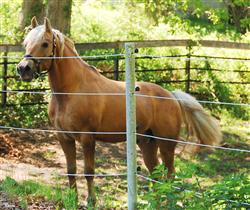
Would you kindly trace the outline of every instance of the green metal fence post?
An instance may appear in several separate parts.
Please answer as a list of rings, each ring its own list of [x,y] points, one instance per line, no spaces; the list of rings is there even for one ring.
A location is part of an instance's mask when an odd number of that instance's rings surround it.
[[[115,80],[119,80],[119,57],[115,57],[114,60],[114,78]],[[114,53],[117,54],[119,53],[119,49],[117,48],[115,48]]]
[[[3,68],[2,77],[3,81],[2,86],[2,92],[3,90],[1,97],[1,101],[3,109],[5,106],[6,108],[7,100],[7,93],[3,91],[6,91],[7,89],[7,73],[8,65],[8,61],[7,57],[8,53],[7,48],[6,51],[4,53],[5,58],[3,60]]]

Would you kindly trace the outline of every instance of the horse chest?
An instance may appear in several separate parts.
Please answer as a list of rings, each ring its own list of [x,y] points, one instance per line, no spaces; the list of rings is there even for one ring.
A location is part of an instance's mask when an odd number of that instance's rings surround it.
[[[68,123],[71,116],[68,110],[68,104],[64,102],[62,101],[64,100],[58,100],[58,98],[52,97],[52,98],[49,104],[49,117],[52,124],[57,128],[61,128],[66,127],[66,126]]]
[[[53,97],[52,99],[49,106],[49,116],[51,121],[54,126],[55,127],[62,130],[89,130],[90,128],[95,126],[94,124],[99,121],[98,113],[94,110],[96,109],[87,108],[86,104],[83,101],[67,100],[67,103],[61,103]]]

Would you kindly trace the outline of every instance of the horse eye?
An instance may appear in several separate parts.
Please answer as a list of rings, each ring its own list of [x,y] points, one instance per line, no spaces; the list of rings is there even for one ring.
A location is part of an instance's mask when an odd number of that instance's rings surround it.
[[[42,47],[45,48],[47,48],[49,44],[47,42],[43,42],[45,43],[42,43]]]

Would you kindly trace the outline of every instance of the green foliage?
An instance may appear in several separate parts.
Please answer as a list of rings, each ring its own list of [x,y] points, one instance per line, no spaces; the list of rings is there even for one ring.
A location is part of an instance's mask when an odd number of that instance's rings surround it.
[[[20,42],[20,37],[22,36],[22,32],[20,32],[18,25],[18,16],[21,9],[21,1],[19,0],[15,0],[11,1],[1,1],[0,4],[0,44],[7,43],[11,43]]]
[[[205,29],[199,22],[208,20],[210,22],[206,22],[206,26],[211,26],[219,32],[228,33],[233,27],[229,26],[231,22],[235,26],[236,30],[236,34],[233,35],[236,36],[237,32],[246,33],[249,28],[249,13],[247,8],[249,7],[249,0],[227,1],[217,1],[205,2],[201,0],[179,0],[175,1],[169,0],[152,0],[144,0],[145,6],[145,12],[153,19],[156,24],[163,22],[170,24],[174,33],[180,29],[185,31],[191,34],[195,32],[199,32]]]
[[[250,197],[248,193],[250,189],[250,186],[248,176],[245,174],[234,174],[227,176],[219,182],[216,183],[208,187],[204,190],[201,189],[201,182],[197,177],[193,177],[195,181],[191,182],[186,180],[192,178],[192,172],[194,172],[191,167],[191,170],[177,172],[172,180],[164,180],[160,179],[160,182],[154,183],[150,183],[148,191],[142,195],[141,200],[139,204],[138,209],[185,209],[244,209],[247,207],[244,203],[250,203]],[[166,174],[166,169],[161,165],[156,168],[152,176],[153,179],[159,179],[159,177],[162,177],[162,174]]]
[[[48,125],[47,105],[38,105],[40,104],[34,105],[26,105],[22,106],[17,104],[16,106],[4,108],[0,108],[0,124],[6,126],[13,126],[27,128],[40,128],[44,126]]]
[[[249,203],[250,201],[249,191],[250,189],[250,185],[248,176],[244,174],[234,174],[224,178],[222,181],[208,188],[206,192],[206,195],[211,201],[213,209],[222,209],[220,208],[227,209],[243,209],[247,207],[244,203]],[[234,202],[231,201],[236,201]]]

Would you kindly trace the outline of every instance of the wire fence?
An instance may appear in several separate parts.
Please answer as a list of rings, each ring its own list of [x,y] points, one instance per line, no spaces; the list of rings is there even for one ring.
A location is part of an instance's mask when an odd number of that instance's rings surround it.
[[[6,126],[0,125],[0,129],[4,129],[22,131],[36,132],[55,133],[73,134],[77,134],[96,135],[126,135],[126,133],[125,131],[121,132],[111,132],[105,131],[101,132],[94,131],[96,132],[82,131],[76,131],[70,130],[72,131],[64,130],[44,129],[26,128],[14,127],[10,126]],[[155,139],[165,141],[175,142],[178,143],[188,145],[198,146],[224,150],[239,152],[243,152],[250,153],[250,150],[243,149],[237,148],[231,148],[220,146],[203,144],[187,141],[180,140],[162,137],[151,135],[136,133],[137,136],[145,137],[151,139]]]
[[[228,57],[204,56],[192,55],[192,57],[183,57],[187,55],[177,55],[179,56],[173,55],[153,55],[143,54],[139,54],[135,56],[137,59],[140,58],[148,58],[153,59],[157,58],[168,59],[177,59],[186,61],[189,60],[207,61],[208,59],[225,60],[232,62],[238,61],[245,62],[249,62],[250,60],[250,59],[246,58]],[[81,56],[82,55],[76,56],[66,56],[42,57],[32,57],[32,59],[46,60],[61,59],[80,59],[78,58],[85,59],[90,59],[103,58],[105,59],[117,57],[125,58],[125,54],[101,54],[103,55],[85,56],[87,55]],[[0,59],[20,59],[25,58],[22,56],[0,56]]]
[[[40,91],[36,91],[18,90],[0,90],[0,93],[6,93],[25,94],[29,94],[48,95],[65,95],[84,96],[124,96],[127,94],[123,93],[108,93],[102,92],[104,93],[92,92],[88,93],[74,92],[58,92]],[[240,103],[227,102],[217,101],[211,101],[201,100],[197,100],[199,103],[210,104],[224,105],[237,106],[242,106],[249,107],[250,105],[250,104]],[[185,101],[189,101],[186,99],[176,99],[178,98],[160,96],[152,95],[140,94],[136,93],[135,96],[147,98],[161,99],[166,100]]]
[[[41,60],[56,59],[84,59],[90,61],[95,61],[107,60],[114,61],[114,71],[106,71],[101,74],[103,74],[111,76],[113,73],[116,80],[123,78],[122,73],[126,72],[119,70],[119,60],[125,59],[125,54],[121,53],[117,53],[115,54],[105,54],[93,56],[73,56],[63,57],[65,56],[57,57],[34,57],[32,58]],[[147,55],[139,54],[141,55],[136,55],[136,59],[161,59],[161,58],[170,60],[180,59],[186,61],[196,60],[200,61],[201,60],[208,61],[209,59],[214,60],[221,60],[246,62],[250,60],[250,59],[246,58],[232,57],[205,56],[195,55],[187,55],[183,54],[179,55]],[[199,69],[198,65],[196,68],[191,67],[189,62],[186,62],[186,66],[182,69],[178,68],[171,68],[174,70],[184,70],[185,79],[178,79],[174,80],[168,79],[161,79],[154,82],[157,84],[171,84],[180,88],[185,87],[186,92],[188,92],[199,95],[200,94],[196,92],[192,92],[193,86],[199,86],[205,82],[203,80],[191,79],[190,75],[190,71],[195,69]],[[20,56],[9,56],[6,51],[6,55],[0,57],[3,61],[2,63],[5,73],[2,75],[3,81],[5,85],[2,85],[2,91],[7,90],[7,80],[12,79],[18,77],[16,75],[8,76],[7,71],[8,64],[13,63],[7,60],[20,59],[24,57]],[[240,79],[240,81],[216,81],[219,83],[234,85],[250,85],[250,81],[244,81]],[[4,92],[2,92],[2,106],[16,106],[16,104],[10,96],[9,104],[7,101],[7,94]],[[146,69],[141,70],[135,70],[138,72],[155,72],[168,71],[172,69],[170,68],[160,70]],[[24,102],[21,104],[23,105],[43,104],[47,102],[44,102],[34,100],[32,103]],[[249,71],[239,70],[234,69],[233,73],[234,72],[243,73],[249,73]],[[206,85],[210,85],[211,80],[205,81]],[[218,69],[211,68],[208,70],[214,71],[218,71]]]
[[[139,55],[138,54],[137,58],[146,58],[155,59],[153,58],[162,59],[169,59],[169,58],[177,60],[190,61],[194,60],[199,61],[206,61],[210,59],[214,59],[222,61],[226,60],[230,62],[240,61],[243,62],[249,62],[250,60],[250,59],[244,58],[233,58],[217,57],[206,56],[200,57],[193,55],[192,56],[194,57],[187,57],[175,56],[155,55],[141,55],[143,54]]]
[[[138,133],[135,134],[138,136],[145,137],[153,139],[157,139],[158,140],[174,142],[182,144],[197,146],[206,147],[215,149],[228,150],[228,151],[243,152],[250,153],[250,150],[241,149],[237,148],[231,148],[219,146],[203,144],[187,141],[184,141],[175,139],[167,138],[151,135],[144,134]]]
[[[32,59],[44,60],[48,60],[71,59],[96,59],[101,58],[106,59],[110,58],[109,59],[116,57],[114,58],[119,57],[123,57],[126,55],[124,54],[101,54],[103,55],[87,56],[62,56],[46,57],[32,57]],[[21,56],[0,56],[0,59],[22,59],[25,57]],[[28,59],[30,58],[25,58]]]
[[[79,131],[58,130],[44,129],[23,128],[17,127],[0,125],[0,129],[5,129],[21,131],[36,132],[61,133],[76,134],[99,135],[126,135],[126,131],[118,132],[101,132]],[[87,96],[125,96],[125,93],[66,93],[39,91],[35,91],[5,90],[1,90],[0,92],[3,93],[28,94],[54,95],[64,95]],[[230,151],[250,153],[250,150],[238,148],[231,148],[219,146],[211,145],[206,145],[187,141],[183,141],[175,139],[166,138],[157,136],[138,133],[135,134],[138,136],[166,141],[170,141],[183,144],[206,147]],[[124,57],[124,54],[114,54],[112,55],[84,56],[58,57],[31,57],[34,59],[44,60],[51,59],[79,59],[77,58],[86,59],[105,58]],[[88,174],[66,174],[59,174],[62,176],[67,176],[84,177],[88,176],[101,177],[127,176],[127,173]],[[240,106],[249,107],[250,104],[242,103],[236,103],[216,101],[210,101],[198,100],[199,103],[210,104],[222,105],[235,106]],[[159,99],[168,100],[185,100],[183,99],[178,99],[174,98],[157,96],[140,94],[136,93],[135,96],[139,97]],[[171,59],[180,59],[185,61],[194,60],[207,60],[207,58],[203,58],[197,57],[187,58],[179,56],[171,56]],[[136,58],[151,58],[149,59],[158,58],[170,58],[170,56],[144,55],[140,55]],[[164,183],[150,178],[141,174],[137,173],[137,177],[142,178],[149,181],[155,183],[162,184]],[[24,57],[16,56],[0,56],[1,59],[18,59]],[[245,203],[239,202],[232,200],[227,201],[249,206],[249,203]],[[239,60],[242,62],[246,62],[250,61],[250,59],[240,59],[234,58],[234,60]],[[216,57],[216,59],[222,60],[223,58]],[[194,193],[200,196],[202,195],[199,193]],[[229,58],[228,61],[232,61]],[[178,189],[182,189],[177,187],[176,187]]]

